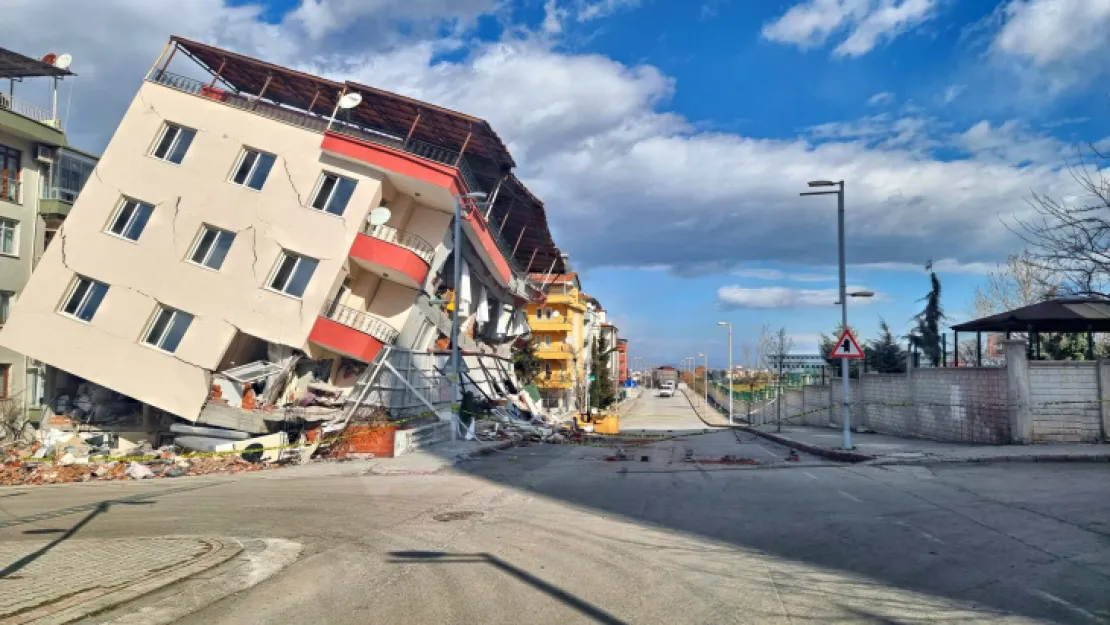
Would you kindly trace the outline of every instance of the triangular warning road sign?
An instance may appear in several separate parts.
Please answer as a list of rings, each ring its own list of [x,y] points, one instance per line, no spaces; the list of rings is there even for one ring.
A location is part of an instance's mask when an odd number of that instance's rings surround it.
[[[845,329],[839,338],[828,358],[837,359],[860,359],[865,357],[864,353],[849,330]]]

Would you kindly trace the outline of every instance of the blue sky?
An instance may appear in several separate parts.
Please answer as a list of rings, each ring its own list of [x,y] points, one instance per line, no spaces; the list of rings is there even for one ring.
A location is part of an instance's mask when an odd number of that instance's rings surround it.
[[[1078,191],[1063,165],[1076,160],[1078,144],[1110,138],[1105,86],[1110,68],[1110,4],[1105,0],[702,0],[276,0],[269,2],[102,0],[82,14],[64,0],[9,0],[8,14],[58,15],[57,28],[12,33],[4,45],[32,55],[64,48],[75,56],[70,132],[76,144],[102,149],[147,68],[170,34],[181,34],[326,76],[356,79],[488,118],[514,152],[520,177],[545,201],[557,242],[631,342],[631,353],[661,364],[707,350],[716,366],[727,356],[719,319],[735,323],[737,359],[762,326],[785,327],[803,352],[837,323],[835,198],[798,198],[810,178],[844,179],[847,183],[849,284],[877,291],[876,299],[851,306],[851,323],[868,339],[882,316],[902,334],[929,285],[921,266],[933,259],[945,288],[944,305],[954,318],[967,318],[974,289],[997,263],[1022,245],[1006,225],[1030,210],[1025,201],[1033,191],[1068,200]]]

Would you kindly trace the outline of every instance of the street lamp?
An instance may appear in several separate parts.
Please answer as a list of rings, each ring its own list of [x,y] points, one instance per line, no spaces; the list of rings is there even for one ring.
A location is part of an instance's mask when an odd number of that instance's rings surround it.
[[[865,290],[861,290],[848,293],[847,296],[851,298],[869,298],[874,297],[875,293],[873,291]],[[840,305],[841,301],[837,300],[833,305]]]
[[[731,379],[733,368],[733,328],[730,322],[721,321],[716,324],[719,326],[727,326],[728,330],[728,369],[725,378],[729,396],[729,425],[733,425],[733,399]]]
[[[845,230],[844,226],[845,204],[844,196],[845,182],[841,181],[816,180],[808,183],[809,188],[821,188],[836,187],[836,190],[828,190],[805,192],[800,193],[801,196],[824,195],[837,194],[839,289],[839,302],[842,314],[842,326],[846,332],[848,326],[848,321],[845,249]],[[851,443],[849,365],[847,359],[841,358],[842,396],[843,448],[847,450],[853,448]],[[868,293],[861,291],[857,293]]]
[[[451,337],[452,382],[452,400],[459,397],[459,406],[452,416],[451,441],[457,440],[461,419],[462,404],[461,397],[461,360],[459,344],[459,313],[461,305],[462,256],[464,247],[462,241],[461,215],[462,211],[461,206],[463,200],[479,201],[486,198],[486,194],[482,192],[472,192],[462,195],[454,196],[454,226],[453,230],[454,280],[454,304],[452,312]]]

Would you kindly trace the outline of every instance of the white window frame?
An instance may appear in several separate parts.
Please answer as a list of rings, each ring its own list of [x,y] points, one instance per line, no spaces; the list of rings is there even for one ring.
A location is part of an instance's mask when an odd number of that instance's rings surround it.
[[[163,348],[166,339],[178,318],[178,314],[189,315],[189,326],[195,317],[189,313],[159,303],[156,308],[154,313],[148,322],[144,327],[141,337],[141,343],[145,346],[166,353],[176,353],[176,348],[172,351]],[[150,334],[158,320],[166,310],[171,313],[169,321],[164,328],[160,337],[154,342],[150,342]],[[188,326],[182,334],[182,341],[188,330]]]
[[[222,261],[220,267],[212,267],[206,263],[211,257],[212,253],[215,248],[215,244],[220,234],[225,233],[232,235],[232,245],[234,244],[235,234],[234,232],[215,227],[207,224],[202,224],[201,230],[196,237],[185,258],[186,262],[209,270],[219,272],[222,268]],[[193,260],[193,257],[208,231],[215,231],[218,235],[213,241],[206,253],[204,259],[199,262]],[[223,261],[226,262],[226,255]],[[230,254],[230,245],[228,252]]]
[[[0,218],[0,231],[11,229],[13,233],[12,238],[12,251],[7,251],[0,249],[0,255],[12,257],[18,257],[20,245],[20,221],[8,218]],[[0,234],[0,241],[3,241],[3,236]]]
[[[303,299],[303,294],[299,296],[288,293],[284,290],[289,284],[293,277],[296,273],[301,261],[307,259],[317,261],[317,269],[319,266],[319,259],[311,257],[284,249],[282,249],[277,261],[270,273],[267,279],[265,287],[269,291],[298,300]],[[274,287],[273,282],[285,261],[287,257],[295,257],[297,260],[290,272],[287,280],[284,286],[280,289]],[[309,286],[306,284],[306,292]]]
[[[149,219],[142,229],[134,239],[128,237],[125,234],[133,224],[136,217],[140,211],[140,206],[151,206],[151,216],[153,216],[154,205],[131,197],[122,196],[111,216],[104,230],[105,234],[133,243],[137,243],[138,239],[149,223]],[[120,233],[113,232],[112,229],[120,215],[126,206],[131,202],[135,203],[135,209],[124,225]]]
[[[176,150],[180,142],[182,131],[191,131],[195,140],[197,130],[171,122],[165,122],[157,135],[148,155],[158,160],[174,165],[182,164],[171,161],[170,157]],[[177,130],[177,134],[173,139],[168,147],[165,155],[161,157],[157,156],[156,153],[166,135],[171,129]],[[182,155],[182,161],[191,147],[191,142],[190,147],[186,149],[186,153]]]
[[[265,154],[274,157],[276,163],[277,155],[247,146],[243,146],[230,172],[227,180],[232,184],[253,191],[261,191],[261,188],[257,189],[249,186],[249,182],[253,177],[257,169],[260,159],[256,158],[250,169],[247,173],[242,183],[235,182],[235,176],[248,154],[253,153],[257,154],[259,157]],[[263,187],[269,175],[268,172],[266,180],[263,180]]]
[[[96,312],[95,310],[89,320],[82,319],[79,315],[82,308],[87,304],[95,286],[99,281],[78,274],[74,277],[61,302],[58,312],[62,315],[70,318],[82,323],[90,323],[99,309],[99,304]],[[89,287],[76,307],[73,313],[66,312],[66,309],[78,287],[82,281],[89,281]],[[107,287],[111,287],[105,283],[101,283]]]

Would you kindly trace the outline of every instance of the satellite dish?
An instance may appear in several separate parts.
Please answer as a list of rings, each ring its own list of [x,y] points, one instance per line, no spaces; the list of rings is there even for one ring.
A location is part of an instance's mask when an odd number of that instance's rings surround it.
[[[49,53],[43,56],[41,60],[42,62],[50,65],[54,65],[58,56],[53,53]]]
[[[367,220],[371,226],[381,226],[388,222],[391,217],[391,210],[383,206],[373,209],[370,213]]]
[[[362,102],[362,95],[358,93],[348,93],[341,97],[338,103],[339,108],[344,109],[350,109],[355,107]]]
[[[67,53],[64,53],[57,57],[53,64],[56,67],[63,70],[68,68],[71,64],[73,59],[71,55]]]

